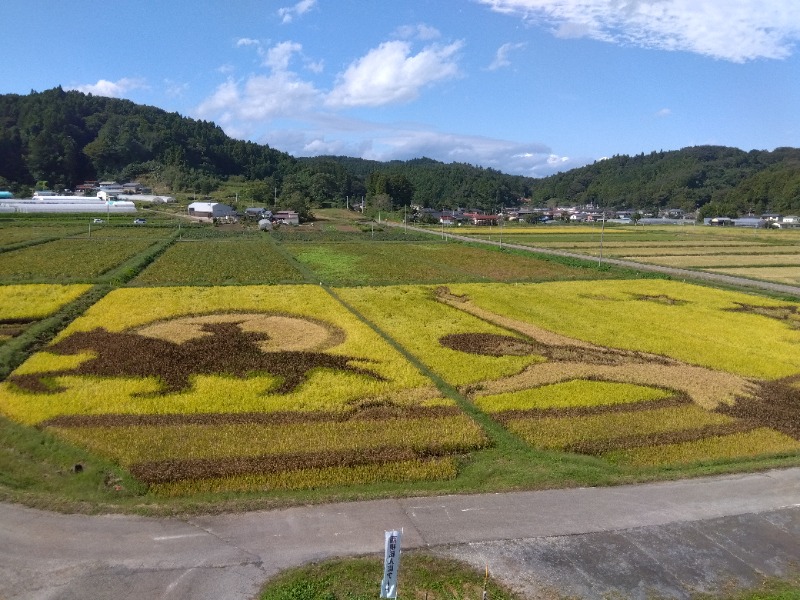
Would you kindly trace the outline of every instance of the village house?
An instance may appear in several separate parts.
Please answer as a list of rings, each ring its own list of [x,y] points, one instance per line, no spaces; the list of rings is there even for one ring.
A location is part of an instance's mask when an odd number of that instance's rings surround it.
[[[213,202],[193,202],[187,206],[189,217],[202,218],[211,220],[217,218],[235,217],[235,212],[232,207],[225,204]]]

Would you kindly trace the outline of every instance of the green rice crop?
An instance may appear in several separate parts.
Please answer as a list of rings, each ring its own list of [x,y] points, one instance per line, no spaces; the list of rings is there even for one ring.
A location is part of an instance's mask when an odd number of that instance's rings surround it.
[[[177,243],[172,246],[134,280],[134,284],[146,285],[187,284],[221,285],[230,284],[265,283],[298,283],[303,281],[303,276],[276,250],[274,245],[267,240],[226,240],[208,240]]]

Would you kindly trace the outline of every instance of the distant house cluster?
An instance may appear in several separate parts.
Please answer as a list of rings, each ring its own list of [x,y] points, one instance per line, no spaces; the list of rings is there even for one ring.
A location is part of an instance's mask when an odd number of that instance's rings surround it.
[[[784,215],[773,213],[765,213],[759,217],[753,216],[748,216],[737,218],[720,217],[704,218],[704,223],[709,226],[730,227],[765,228],[788,229],[800,228],[800,216],[792,215]]]
[[[120,200],[124,200],[153,203],[168,203],[175,202],[175,198],[171,196],[152,194],[152,190],[138,182],[119,183],[115,181],[87,181],[75,187],[75,195],[91,196],[103,194],[103,197],[114,197]]]

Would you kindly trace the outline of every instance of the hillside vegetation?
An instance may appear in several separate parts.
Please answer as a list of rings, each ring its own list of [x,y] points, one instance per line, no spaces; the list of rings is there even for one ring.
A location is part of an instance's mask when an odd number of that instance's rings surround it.
[[[542,179],[504,174],[497,170],[460,163],[447,164],[427,158],[384,162],[337,156],[296,158],[265,145],[229,138],[219,126],[125,100],[106,98],[56,88],[27,95],[0,95],[0,186],[25,196],[33,187],[70,188],[88,179],[142,180],[161,193],[209,194],[221,189],[249,203],[275,203],[304,212],[314,207],[343,206],[366,198],[371,210],[390,210],[413,204],[437,208],[470,207],[489,211],[518,204],[527,197],[537,206],[592,205],[605,208],[632,208],[647,212],[665,208],[700,209],[701,215],[736,216],[746,213],[800,212],[800,149],[784,148],[768,151],[702,146],[630,156],[620,155]]]

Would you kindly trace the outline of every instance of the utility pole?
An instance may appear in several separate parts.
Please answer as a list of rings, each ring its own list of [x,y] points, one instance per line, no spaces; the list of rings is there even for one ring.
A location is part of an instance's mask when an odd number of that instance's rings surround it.
[[[598,262],[598,266],[601,266],[603,250],[603,241],[605,221],[605,214],[603,211],[602,218],[602,222],[600,242],[599,257]]]

